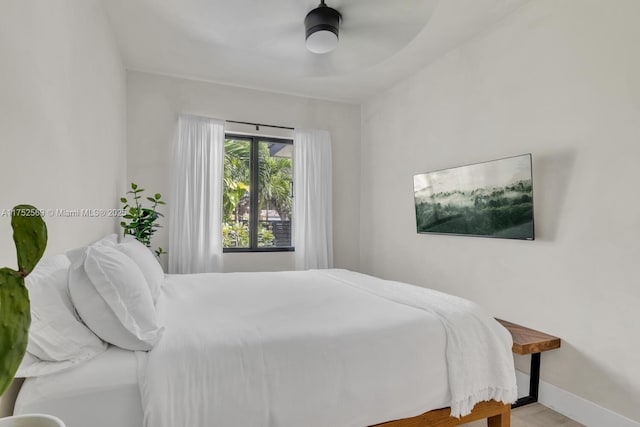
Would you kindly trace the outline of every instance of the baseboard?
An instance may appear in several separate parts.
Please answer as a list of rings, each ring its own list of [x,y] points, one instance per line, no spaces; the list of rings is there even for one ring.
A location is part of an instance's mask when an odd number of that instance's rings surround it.
[[[640,423],[625,417],[585,399],[546,382],[540,380],[539,397],[539,402],[543,405],[548,407],[588,427],[640,427]],[[516,371],[517,386],[519,390],[525,390],[519,394],[523,396],[527,394],[529,387],[529,375],[520,371]]]

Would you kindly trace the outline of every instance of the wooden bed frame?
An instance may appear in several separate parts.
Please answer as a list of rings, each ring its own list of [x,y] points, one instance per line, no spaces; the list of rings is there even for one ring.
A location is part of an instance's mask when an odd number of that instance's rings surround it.
[[[379,424],[370,427],[452,427],[461,425],[478,420],[487,419],[487,427],[510,427],[510,419],[511,405],[498,402],[492,400],[481,402],[475,405],[472,411],[469,415],[459,418],[450,417],[450,408],[444,408],[430,411],[418,416]]]

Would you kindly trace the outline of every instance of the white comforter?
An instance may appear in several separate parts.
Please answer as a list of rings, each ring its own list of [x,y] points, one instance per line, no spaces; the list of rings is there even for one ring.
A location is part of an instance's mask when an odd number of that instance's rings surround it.
[[[138,353],[140,383],[146,427],[360,427],[416,415],[440,407],[451,406],[454,415],[467,413],[476,402],[493,398],[507,402],[515,400],[516,388],[510,335],[481,309],[466,300],[418,287],[379,279],[343,270],[301,272],[212,274],[168,276],[158,306],[159,316],[166,328],[162,339],[150,353]]]

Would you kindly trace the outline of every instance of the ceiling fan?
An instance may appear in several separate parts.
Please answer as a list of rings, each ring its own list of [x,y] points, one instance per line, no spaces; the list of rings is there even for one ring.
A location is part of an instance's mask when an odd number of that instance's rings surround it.
[[[304,29],[305,41],[302,45],[300,17],[297,24],[290,19],[287,23],[284,15],[281,22],[283,30],[280,34],[284,38],[273,43],[291,46],[288,55],[292,58],[296,56],[304,70],[303,74],[322,76],[342,74],[378,63],[392,56],[414,39],[424,28],[436,8],[438,0],[329,0],[329,6],[325,0],[321,0],[320,4],[308,11],[304,19]],[[298,46],[305,46],[310,56],[303,56],[298,48],[293,47],[294,42]]]
[[[141,11],[152,10],[160,16],[166,28],[174,28],[188,37],[188,41],[202,44],[203,51],[226,50],[230,55],[241,59],[247,57],[260,57],[265,65],[269,63],[271,67],[280,66],[281,73],[291,76],[320,77],[341,75],[372,66],[388,59],[401,50],[417,36],[425,27],[440,0],[271,0],[267,1],[249,0],[181,0],[178,4],[171,0],[108,0],[121,2],[126,5],[138,2],[145,6]]]

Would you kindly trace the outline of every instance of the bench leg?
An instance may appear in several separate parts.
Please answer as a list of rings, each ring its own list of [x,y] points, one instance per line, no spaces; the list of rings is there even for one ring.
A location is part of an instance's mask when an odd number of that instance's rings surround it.
[[[490,427],[510,427],[510,411],[507,412],[487,418],[487,426]]]
[[[518,399],[516,403],[512,405],[512,408],[515,408],[534,403],[538,401],[539,393],[539,385],[540,367],[541,353],[532,353],[531,356],[530,381],[529,390],[529,395],[525,397]]]

